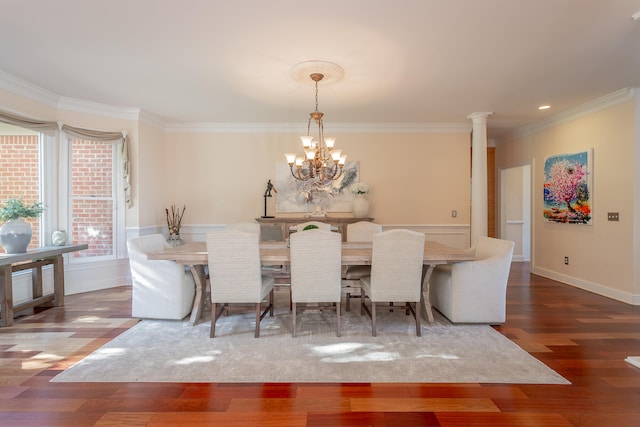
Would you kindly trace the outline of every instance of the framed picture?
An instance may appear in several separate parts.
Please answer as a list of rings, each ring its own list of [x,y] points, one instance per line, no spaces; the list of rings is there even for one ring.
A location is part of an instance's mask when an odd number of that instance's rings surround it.
[[[592,165],[593,149],[584,151],[572,154],[562,154],[549,157],[545,159],[544,168],[544,219],[549,222],[592,225]]]
[[[277,191],[275,198],[276,212],[281,213],[304,212],[312,212],[318,210],[326,212],[351,212],[353,196],[348,187],[359,180],[359,162],[347,162],[343,168],[342,176],[335,180],[319,181],[315,180],[301,181],[294,178],[288,164],[284,163],[276,163],[275,184]]]

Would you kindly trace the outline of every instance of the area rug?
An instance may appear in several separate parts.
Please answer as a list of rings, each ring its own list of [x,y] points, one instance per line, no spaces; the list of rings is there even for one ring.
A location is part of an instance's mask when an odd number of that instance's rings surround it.
[[[378,309],[378,335],[372,338],[370,317],[361,314],[353,303],[354,311],[342,313],[342,337],[335,336],[336,315],[333,311],[313,310],[298,314],[298,337],[291,338],[290,312],[282,309],[262,321],[260,338],[254,338],[254,314],[246,311],[221,317],[218,321],[215,338],[209,338],[209,318],[194,326],[182,321],[144,320],[55,377],[50,381],[59,382],[320,382],[345,383],[359,382],[448,383],[501,383],[570,384],[565,379],[489,326],[449,324],[440,316],[436,325],[422,325],[422,337],[417,337],[412,316],[406,316],[403,309],[396,308],[393,312]]]

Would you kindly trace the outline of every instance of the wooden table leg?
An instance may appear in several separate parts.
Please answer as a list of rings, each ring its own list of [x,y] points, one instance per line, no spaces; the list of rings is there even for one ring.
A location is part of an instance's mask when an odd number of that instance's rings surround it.
[[[194,326],[201,317],[204,310],[206,282],[206,277],[203,265],[188,265],[191,271],[195,282],[195,296],[189,324]]]
[[[64,299],[65,295],[64,284],[64,262],[62,254],[55,256],[53,264],[54,284],[54,293],[55,297],[53,303],[54,306],[64,306]]]
[[[435,322],[433,313],[432,308],[430,302],[429,289],[429,285],[430,277],[436,265],[428,265],[423,279],[422,286],[421,303],[423,304],[424,310],[427,316],[427,319],[431,325]]]
[[[12,267],[10,265],[0,267],[0,316],[1,314],[0,322],[0,326],[11,326],[13,323],[13,300],[12,277]]]
[[[32,269],[32,298],[35,299],[41,297],[43,294],[43,285],[42,266],[38,265]]]

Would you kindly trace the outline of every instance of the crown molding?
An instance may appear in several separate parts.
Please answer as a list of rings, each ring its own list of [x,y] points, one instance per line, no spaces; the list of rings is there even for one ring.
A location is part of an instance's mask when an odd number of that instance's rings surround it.
[[[143,110],[140,110],[139,119],[142,122],[160,130],[164,132],[165,131],[166,123],[163,119],[158,116]]]
[[[201,133],[287,133],[304,132],[305,125],[300,123],[294,124],[282,123],[278,124],[258,123],[180,123],[166,123],[165,130],[170,133],[192,132]],[[471,129],[471,123],[444,123],[424,124],[412,123],[390,124],[340,124],[332,123],[330,127],[324,127],[332,133],[420,133],[469,133]]]
[[[606,109],[619,105],[633,98],[634,88],[627,87],[616,91],[604,96],[562,112],[558,113],[538,122],[519,128],[506,138],[507,141],[515,138],[528,136],[539,132],[546,129],[551,128]]]
[[[63,110],[71,111],[118,119],[131,120],[138,120],[141,112],[140,108],[134,107],[122,107],[80,100],[74,98],[64,97],[60,97],[57,107]]]
[[[64,110],[128,120],[138,120],[141,112],[140,108],[125,107],[121,107],[80,100],[68,97],[63,97],[55,93],[22,79],[0,70],[0,88],[51,107]]]
[[[170,122],[165,124],[164,128],[166,132],[171,133],[262,133],[295,132],[303,132],[304,125],[298,124],[287,124],[251,123],[200,123],[178,122]]]
[[[16,94],[33,100],[52,107],[57,107],[59,100],[59,95],[35,85],[27,81],[14,76],[6,72],[0,71],[0,88],[1,88]]]

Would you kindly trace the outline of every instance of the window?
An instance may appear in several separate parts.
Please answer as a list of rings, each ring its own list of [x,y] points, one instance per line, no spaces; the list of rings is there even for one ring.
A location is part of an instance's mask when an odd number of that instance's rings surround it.
[[[21,198],[28,204],[42,200],[40,181],[41,174],[40,159],[40,145],[41,139],[39,133],[6,124],[0,122],[0,201],[4,202],[8,198]],[[41,238],[40,234],[41,224],[41,218],[25,219],[32,227],[32,238],[29,248],[40,247]]]
[[[51,232],[57,229],[67,230],[69,242],[78,244],[87,243],[90,249],[70,254],[69,263],[108,260],[124,256],[124,209],[119,209],[124,203],[124,197],[120,189],[118,167],[122,161],[118,143],[68,138],[65,132],[61,132],[58,137],[0,123],[0,201],[12,197],[21,197],[27,202],[43,201],[47,209],[40,219],[29,220],[34,231],[30,247],[45,246],[50,243]]]
[[[70,185],[71,213],[71,235],[75,243],[85,243],[90,246],[88,250],[73,253],[74,258],[113,256],[115,252],[114,243],[115,239],[114,230],[115,208],[117,204],[115,197],[116,190],[114,181],[115,169],[115,154],[114,145],[109,143],[75,139],[70,142],[71,152]]]

